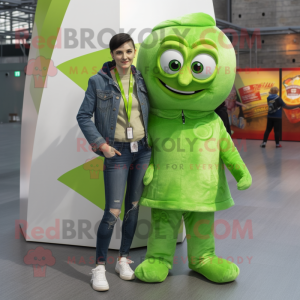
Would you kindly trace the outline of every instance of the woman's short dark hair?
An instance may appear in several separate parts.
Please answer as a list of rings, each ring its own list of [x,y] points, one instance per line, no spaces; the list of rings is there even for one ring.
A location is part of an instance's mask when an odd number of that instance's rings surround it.
[[[135,50],[135,45],[133,40],[129,34],[124,33],[120,33],[115,35],[111,38],[109,45],[111,53],[112,52],[116,49],[118,48],[125,43],[131,41],[133,45],[133,46]]]

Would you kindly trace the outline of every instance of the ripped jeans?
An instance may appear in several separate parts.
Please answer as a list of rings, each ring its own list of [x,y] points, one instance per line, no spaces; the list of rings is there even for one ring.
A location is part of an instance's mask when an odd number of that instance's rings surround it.
[[[105,195],[106,203],[103,217],[99,225],[97,233],[96,254],[96,263],[101,264],[105,264],[107,259],[107,254],[115,223],[118,221],[119,216],[114,213],[116,209],[121,211],[126,184],[127,181],[127,186],[125,198],[125,208],[124,217],[122,225],[122,235],[119,256],[127,257],[129,252],[136,228],[138,217],[139,206],[138,204],[144,188],[143,179],[151,157],[151,148],[148,148],[144,138],[138,142],[138,152],[130,153],[130,142],[115,142],[113,147],[119,151],[122,155],[116,155],[110,158],[105,158],[104,163],[104,177]]]

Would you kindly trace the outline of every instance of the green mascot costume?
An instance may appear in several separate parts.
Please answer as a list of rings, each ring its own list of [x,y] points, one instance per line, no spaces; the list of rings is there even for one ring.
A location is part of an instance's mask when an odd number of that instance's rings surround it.
[[[215,256],[214,226],[214,212],[226,209],[234,205],[225,175],[224,163],[236,180],[238,190],[248,189],[253,180],[219,117],[213,112],[227,97],[234,83],[236,63],[235,52],[229,40],[216,26],[215,20],[209,15],[202,13],[194,13],[172,20],[165,21],[156,26],[141,46],[138,57],[137,67],[141,72],[146,83],[151,108],[148,127],[149,135],[149,143],[152,148],[152,157],[143,179],[145,186],[139,205],[151,207],[151,232],[149,236],[145,260],[135,270],[136,277],[145,282],[163,282],[172,268],[179,227],[183,216],[186,229],[189,268],[201,274],[211,281],[221,283],[235,280],[239,273],[239,269],[234,263]]]

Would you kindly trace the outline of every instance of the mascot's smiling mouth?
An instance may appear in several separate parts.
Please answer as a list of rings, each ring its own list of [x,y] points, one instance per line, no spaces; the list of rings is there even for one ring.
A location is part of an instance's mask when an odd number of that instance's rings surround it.
[[[202,91],[204,91],[204,89],[195,91],[181,91],[173,88],[167,85],[162,81],[158,78],[162,85],[168,89],[169,90],[177,94],[184,95],[192,95],[198,93]]]

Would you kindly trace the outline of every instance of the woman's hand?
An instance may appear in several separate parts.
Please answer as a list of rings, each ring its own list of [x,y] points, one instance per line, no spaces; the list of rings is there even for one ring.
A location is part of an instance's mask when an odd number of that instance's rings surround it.
[[[110,158],[116,155],[116,152],[120,157],[121,153],[119,151],[105,143],[100,146],[100,149],[103,153],[106,158]]]

